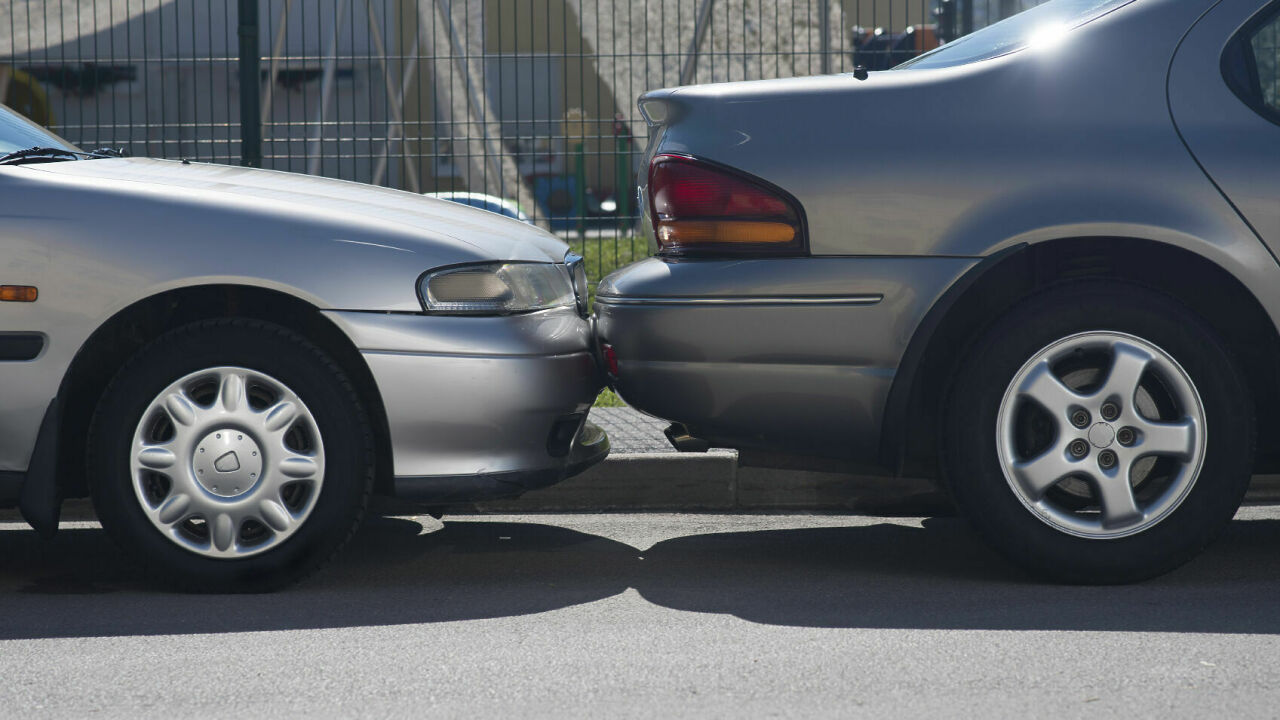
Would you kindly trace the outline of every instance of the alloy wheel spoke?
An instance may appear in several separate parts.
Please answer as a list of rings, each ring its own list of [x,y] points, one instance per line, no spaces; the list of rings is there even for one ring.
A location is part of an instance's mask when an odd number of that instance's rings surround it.
[[[1137,450],[1143,455],[1155,455],[1172,457],[1181,461],[1189,460],[1195,449],[1197,424],[1188,419],[1180,422],[1168,423],[1144,421],[1138,425],[1143,436]]]
[[[1065,417],[1071,406],[1080,403],[1084,398],[1066,385],[1053,373],[1048,360],[1043,360],[1033,368],[1017,391],[1019,395],[1033,399],[1056,417]]]
[[[287,531],[293,524],[293,518],[282,504],[272,499],[265,499],[259,503],[258,510],[261,518],[267,526],[279,533]]]
[[[1095,476],[1095,483],[1101,507],[1102,523],[1105,528],[1114,528],[1129,524],[1143,516],[1138,508],[1129,479],[1129,467],[1124,465],[1119,472],[1112,476]]]
[[[289,481],[310,480],[316,479],[319,471],[319,467],[315,460],[309,456],[292,453],[277,464],[277,471]]]
[[[279,433],[287,430],[298,416],[298,408],[294,403],[287,401],[281,401],[264,411],[263,420],[266,430],[273,433]]]
[[[217,515],[211,524],[210,530],[213,543],[217,550],[225,552],[233,545],[236,533],[236,524],[230,514],[224,512]]]
[[[1115,396],[1120,398],[1124,407],[1132,406],[1140,380],[1153,357],[1145,351],[1125,342],[1116,342],[1113,347],[1113,358],[1111,367],[1100,394],[1105,397]]]
[[[1012,467],[1013,475],[1028,497],[1039,500],[1057,483],[1075,471],[1075,467],[1065,458],[1062,448],[1054,446],[1039,456],[1024,462],[1015,463]]]
[[[185,493],[174,493],[169,496],[156,512],[157,520],[166,525],[172,525],[186,518],[193,502],[191,496]]]
[[[197,412],[195,406],[181,390],[169,394],[164,401],[164,406],[169,417],[176,426],[191,426],[195,421]]]
[[[170,448],[159,445],[146,445],[137,451],[136,458],[139,464],[151,470],[161,471],[171,468],[177,463],[177,456]]]
[[[217,404],[229,413],[234,413],[248,406],[246,383],[244,379],[238,372],[226,372],[221,379]]]

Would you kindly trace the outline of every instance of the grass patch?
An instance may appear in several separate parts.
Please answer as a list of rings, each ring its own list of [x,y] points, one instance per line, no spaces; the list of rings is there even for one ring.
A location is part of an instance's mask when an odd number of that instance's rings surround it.
[[[601,279],[618,269],[650,256],[647,240],[642,236],[621,236],[619,237],[597,237],[580,240],[568,240],[571,250],[584,258],[584,265],[588,275],[589,285],[589,300],[593,308],[596,288]]]
[[[608,388],[604,388],[599,394],[594,404],[594,407],[626,407],[627,405],[615,392]]]
[[[568,240],[571,250],[583,257],[589,281],[589,298],[590,306],[593,312],[596,288],[601,279],[614,271],[632,263],[647,258],[650,253],[646,239],[642,236],[621,236],[617,237],[595,237],[582,240]],[[626,403],[609,388],[605,388],[599,394],[594,404],[595,407],[627,407]]]

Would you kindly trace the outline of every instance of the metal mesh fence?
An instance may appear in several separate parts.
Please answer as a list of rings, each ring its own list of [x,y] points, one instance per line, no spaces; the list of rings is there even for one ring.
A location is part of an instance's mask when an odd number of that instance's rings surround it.
[[[593,280],[647,252],[637,226],[633,177],[647,131],[633,101],[648,89],[686,84],[847,72],[859,65],[882,70],[1040,0],[237,0],[0,0],[0,99],[81,147],[124,147],[130,154],[247,165],[315,174],[414,191],[478,193],[511,200],[534,222],[564,236],[586,257]]]

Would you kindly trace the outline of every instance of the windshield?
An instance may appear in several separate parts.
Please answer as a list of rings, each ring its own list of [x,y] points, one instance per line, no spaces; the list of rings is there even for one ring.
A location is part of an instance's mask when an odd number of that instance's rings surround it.
[[[77,150],[74,146],[0,103],[0,155],[33,147],[49,147],[68,150]]]
[[[894,69],[922,69],[951,67],[988,59],[1016,51],[1041,40],[1051,41],[1059,38],[1065,33],[1127,4],[1134,0],[1051,0],[951,42],[898,66]]]

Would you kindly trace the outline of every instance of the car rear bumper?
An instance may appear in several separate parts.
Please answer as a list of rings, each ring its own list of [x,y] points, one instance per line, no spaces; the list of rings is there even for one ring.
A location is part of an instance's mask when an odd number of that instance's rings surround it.
[[[603,381],[593,353],[591,325],[570,309],[504,317],[456,317],[348,312],[326,312],[352,339],[371,371],[386,411],[396,495],[427,502],[458,502],[519,494],[525,490],[552,484],[601,460],[608,452],[608,438],[585,420]]]
[[[643,261],[608,276],[598,290],[596,305],[598,340],[613,347],[619,369],[611,382],[628,403],[645,412],[686,425],[693,434],[721,446],[817,454],[873,462],[877,459],[885,404],[899,364],[919,322],[941,293],[975,262],[965,258],[881,258],[866,257],[726,260]]]

